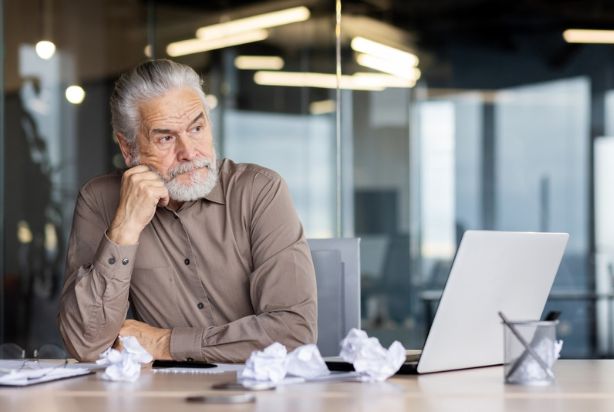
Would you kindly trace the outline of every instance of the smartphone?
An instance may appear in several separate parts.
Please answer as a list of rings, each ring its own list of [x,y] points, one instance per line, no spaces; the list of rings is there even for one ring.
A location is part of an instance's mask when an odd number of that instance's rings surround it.
[[[164,360],[154,360],[152,366],[153,369],[160,368],[213,368],[217,367],[217,365],[209,363],[197,361],[186,361]]]

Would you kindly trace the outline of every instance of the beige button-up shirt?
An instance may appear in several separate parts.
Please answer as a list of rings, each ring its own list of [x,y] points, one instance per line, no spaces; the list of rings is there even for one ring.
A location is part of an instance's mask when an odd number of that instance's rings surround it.
[[[138,245],[118,246],[105,236],[118,206],[121,178],[119,173],[94,178],[82,187],[77,200],[68,251],[65,278],[58,319],[60,332],[70,353],[80,360],[92,360],[114,343],[131,303],[136,318],[153,326],[172,329],[170,350],[173,358],[179,360],[193,359],[214,362],[244,362],[251,352],[277,341],[291,349],[302,344],[315,343],[317,330],[317,309],[315,274],[309,249],[285,182],[273,171],[252,164],[238,164],[224,158],[219,164],[219,182],[206,198],[184,204],[176,211],[159,207],[151,221],[141,234]]]

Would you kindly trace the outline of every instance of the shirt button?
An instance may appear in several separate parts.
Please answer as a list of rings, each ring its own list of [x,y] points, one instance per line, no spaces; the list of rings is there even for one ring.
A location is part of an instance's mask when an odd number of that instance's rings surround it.
[[[173,215],[175,219],[179,219],[179,216],[175,214]]]
[[[200,301],[197,305],[198,309],[202,309],[204,308],[204,304],[201,302]]]
[[[189,265],[190,263],[190,261],[187,257],[184,261],[185,265]]]
[[[124,258],[123,260],[122,258],[122,263],[123,265],[127,265],[129,263],[129,259],[128,258]]]
[[[112,265],[113,264],[117,261],[116,260],[114,257],[110,257],[108,260],[108,263]]]

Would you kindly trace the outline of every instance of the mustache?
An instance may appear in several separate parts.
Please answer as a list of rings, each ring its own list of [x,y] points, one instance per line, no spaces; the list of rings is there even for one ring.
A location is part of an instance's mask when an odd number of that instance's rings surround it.
[[[191,172],[198,169],[207,168],[211,169],[213,165],[212,159],[202,157],[188,162],[184,162],[168,170],[168,175],[166,180],[169,181],[181,174]]]

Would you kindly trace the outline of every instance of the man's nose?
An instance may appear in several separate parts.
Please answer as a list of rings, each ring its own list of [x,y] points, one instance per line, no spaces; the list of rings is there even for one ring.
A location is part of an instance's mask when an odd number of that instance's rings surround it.
[[[177,151],[177,156],[179,161],[191,160],[196,157],[196,148],[195,144],[190,137],[185,134],[180,134],[178,138]]]

